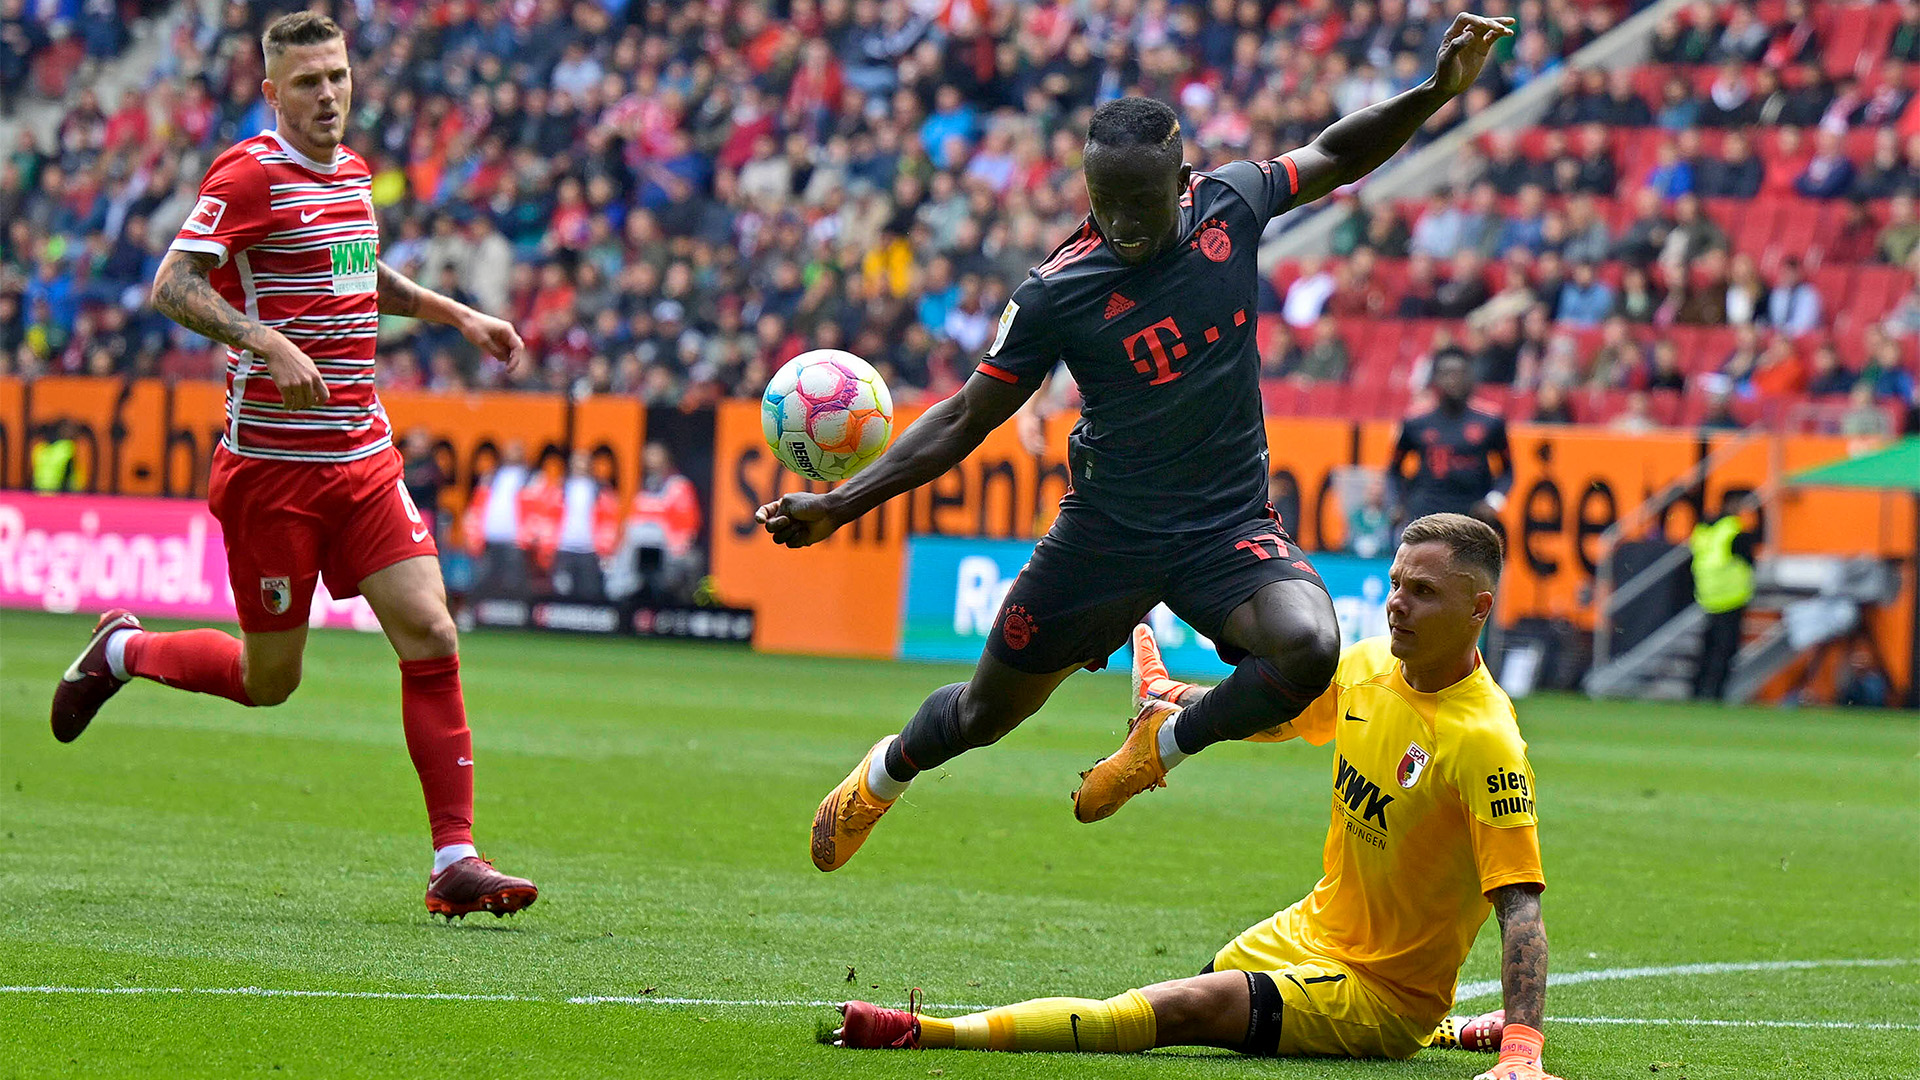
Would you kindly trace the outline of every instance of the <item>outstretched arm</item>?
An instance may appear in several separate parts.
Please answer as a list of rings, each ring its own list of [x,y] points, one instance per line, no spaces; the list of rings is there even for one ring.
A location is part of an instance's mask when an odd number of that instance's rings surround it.
[[[177,249],[169,251],[158,268],[149,299],[155,310],[194,333],[261,358],[288,409],[299,410],[326,403],[328,390],[314,362],[280,332],[232,306],[212,285],[208,277],[220,261],[216,254]]]
[[[378,305],[380,313],[416,318],[454,327],[474,346],[503,361],[510,372],[518,370],[525,358],[525,346],[517,333],[507,321],[489,316],[409,279],[382,261],[377,263],[377,285]]]
[[[1495,41],[1513,34],[1514,18],[1489,18],[1461,12],[1452,24],[1440,49],[1434,75],[1425,82],[1398,95],[1337,120],[1307,146],[1288,153],[1298,172],[1299,191],[1293,205],[1305,204],[1368,174],[1398,151],[1429,118],[1454,96],[1465,91],[1477,78]]]
[[[1548,944],[1541,915],[1540,886],[1533,884],[1514,884],[1495,889],[1490,895],[1502,933],[1502,978],[1506,1022],[1539,1030],[1543,1019],[1548,969]]]
[[[796,548],[820,542],[837,529],[897,495],[923,485],[957,465],[995,429],[1011,417],[1032,394],[1034,390],[976,373],[952,396],[928,409],[870,466],[852,480],[826,494],[793,492],[759,508],[755,516],[777,543]]]

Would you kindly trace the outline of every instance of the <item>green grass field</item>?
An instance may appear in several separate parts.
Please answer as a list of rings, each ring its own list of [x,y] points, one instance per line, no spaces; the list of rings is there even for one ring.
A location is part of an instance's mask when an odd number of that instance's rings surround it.
[[[75,745],[56,745],[45,727],[50,686],[85,636],[87,620],[7,613],[0,629],[0,1076],[545,1077],[1472,1077],[1491,1057],[1430,1050],[1405,1063],[1249,1060],[1209,1051],[1102,1057],[840,1052],[813,1041],[827,1001],[859,996],[902,1005],[911,986],[937,1004],[993,1004],[1054,993],[1099,996],[1198,969],[1227,938],[1311,888],[1326,827],[1331,747],[1224,745],[1179,769],[1171,786],[1096,827],[1074,823],[1067,798],[1078,771],[1115,744],[1126,714],[1122,676],[1076,676],[1045,711],[1005,741],[924,777],[846,870],[821,876],[805,853],[812,808],[868,746],[955,668],[758,656],[734,649],[496,634],[468,638],[464,674],[479,760],[479,840],[504,869],[535,877],[543,898],[515,920],[430,921],[421,905],[427,851],[423,808],[401,737],[392,654],[377,636],[316,633],[302,690],[283,708],[255,711],[136,682]],[[1548,1064],[1564,1078],[1819,1076],[1890,1080],[1920,1076],[1920,725],[1912,714],[1703,709],[1548,698],[1521,703],[1540,788],[1555,974],[1710,964],[1749,966],[1562,984],[1549,995]],[[1462,981],[1494,977],[1497,937],[1489,923]],[[329,993],[274,997],[236,988]]]

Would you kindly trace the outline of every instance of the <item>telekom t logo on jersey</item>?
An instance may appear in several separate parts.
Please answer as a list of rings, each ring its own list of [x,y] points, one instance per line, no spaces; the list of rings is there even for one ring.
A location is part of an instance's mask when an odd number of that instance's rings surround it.
[[[1162,385],[1177,380],[1184,372],[1173,370],[1173,363],[1186,357],[1190,351],[1173,316],[1168,316],[1124,338],[1121,343],[1136,372],[1153,375],[1149,385]],[[1202,335],[1207,346],[1219,341],[1222,335],[1220,326],[1208,326]],[[1243,327],[1247,321],[1245,308],[1235,311],[1233,322],[1234,327]]]
[[[1143,374],[1153,372],[1155,377],[1150,380],[1150,385],[1161,385],[1175,380],[1184,373],[1172,370],[1172,361],[1184,358],[1189,350],[1181,340],[1181,333],[1173,317],[1169,316],[1125,338],[1122,343],[1136,372]],[[1163,346],[1160,334],[1164,330],[1172,347]],[[1140,355],[1143,345],[1146,355]]]

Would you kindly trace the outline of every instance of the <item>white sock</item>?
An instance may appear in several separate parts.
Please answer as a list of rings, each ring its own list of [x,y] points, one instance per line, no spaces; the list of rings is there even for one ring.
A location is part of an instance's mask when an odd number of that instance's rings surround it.
[[[1157,744],[1162,767],[1169,770],[1189,756],[1180,749],[1175,734],[1176,723],[1179,713],[1162,723],[1157,733]]]
[[[125,667],[125,649],[132,636],[141,632],[131,628],[124,628],[111,633],[106,644],[105,654],[110,670],[114,677],[123,682],[129,681],[134,677]]]
[[[477,848],[472,843],[450,844],[436,849],[432,869],[432,874],[437,875],[460,859],[478,856]]]
[[[898,736],[893,735],[887,737],[871,757],[867,777],[867,786],[874,796],[885,802],[891,802],[907,789],[911,782],[896,780],[886,771],[885,762],[887,750]]]

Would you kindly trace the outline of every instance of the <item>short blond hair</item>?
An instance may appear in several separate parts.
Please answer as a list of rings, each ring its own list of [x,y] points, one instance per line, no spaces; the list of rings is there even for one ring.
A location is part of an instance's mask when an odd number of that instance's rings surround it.
[[[273,20],[263,32],[261,40],[264,57],[270,62],[288,48],[321,44],[336,39],[344,39],[344,33],[338,24],[328,16],[317,12],[303,10],[289,13]]]
[[[1483,572],[1496,587],[1500,579],[1504,560],[1504,545],[1498,532],[1484,521],[1466,515],[1454,513],[1437,513],[1424,516],[1411,522],[1402,533],[1401,542],[1402,546],[1433,542],[1446,545],[1453,560],[1473,570]]]

